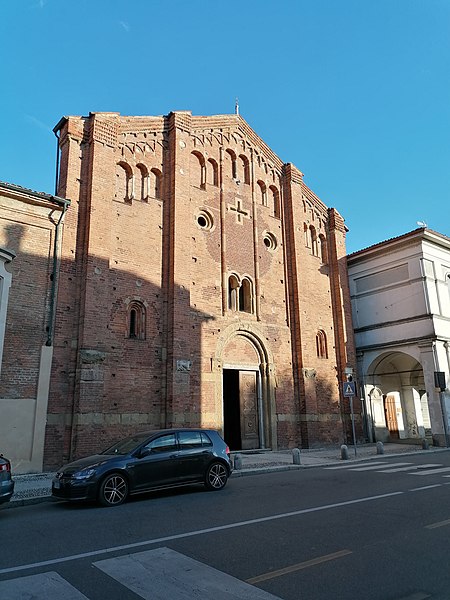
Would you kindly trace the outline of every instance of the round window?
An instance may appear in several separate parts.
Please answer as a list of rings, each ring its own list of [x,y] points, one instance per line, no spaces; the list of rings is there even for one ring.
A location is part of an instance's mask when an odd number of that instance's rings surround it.
[[[196,220],[199,227],[206,230],[211,230],[213,227],[213,220],[212,216],[208,211],[204,210],[202,210],[202,211],[198,213]]]
[[[263,236],[263,242],[266,247],[270,250],[272,250],[272,251],[276,249],[278,245],[276,237],[273,234],[269,232],[265,232]]]

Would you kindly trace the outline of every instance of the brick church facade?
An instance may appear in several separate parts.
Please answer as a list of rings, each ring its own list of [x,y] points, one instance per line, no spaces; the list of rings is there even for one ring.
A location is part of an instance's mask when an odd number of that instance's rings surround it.
[[[198,116],[182,111],[156,117],[128,117],[113,113],[92,113],[87,117],[63,117],[55,129],[59,139],[58,196],[72,200],[64,224],[53,359],[49,393],[44,463],[47,469],[82,455],[100,450],[111,441],[139,430],[180,425],[213,427],[221,431],[231,449],[307,447],[343,442],[348,432],[348,415],[340,384],[346,367],[356,366],[345,255],[345,225],[339,213],[322,202],[304,183],[302,173],[291,164],[282,162],[239,115]]]

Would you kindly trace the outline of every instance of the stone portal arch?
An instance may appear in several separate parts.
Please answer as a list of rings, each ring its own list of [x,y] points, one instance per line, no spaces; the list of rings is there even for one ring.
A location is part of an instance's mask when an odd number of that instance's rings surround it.
[[[230,326],[222,333],[216,348],[216,365],[221,374],[219,392],[222,411],[223,434],[232,451],[261,448],[276,448],[275,392],[275,381],[273,360],[272,355],[265,342],[263,336],[253,324],[245,325],[236,323]]]
[[[383,352],[373,359],[367,370],[365,390],[368,401],[368,414],[373,435],[376,440],[387,441],[393,441],[405,439],[420,439],[431,435],[431,428],[427,397],[425,389],[424,373],[421,363],[414,357],[404,352],[397,351]]]

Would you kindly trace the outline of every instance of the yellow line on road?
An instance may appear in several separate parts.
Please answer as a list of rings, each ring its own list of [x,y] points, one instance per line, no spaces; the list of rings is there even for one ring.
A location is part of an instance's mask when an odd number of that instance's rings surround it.
[[[278,570],[269,572],[253,578],[248,579],[246,583],[254,584],[291,573],[335,559],[351,554],[352,550],[342,550],[337,552],[319,557]]]
[[[425,526],[425,528],[430,529],[438,528],[441,527],[445,526],[450,525],[450,519],[447,520],[435,523]]]

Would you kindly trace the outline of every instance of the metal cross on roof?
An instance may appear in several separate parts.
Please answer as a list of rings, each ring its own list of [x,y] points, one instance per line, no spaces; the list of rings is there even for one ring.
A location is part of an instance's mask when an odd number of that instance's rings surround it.
[[[238,224],[239,223],[243,223],[243,217],[250,218],[249,213],[249,212],[243,209],[242,206],[242,200],[238,198],[236,198],[236,204],[235,206],[229,205],[228,207],[230,211],[234,211],[236,214]]]

